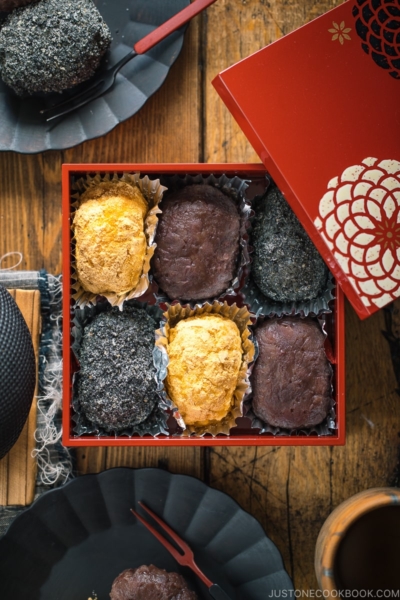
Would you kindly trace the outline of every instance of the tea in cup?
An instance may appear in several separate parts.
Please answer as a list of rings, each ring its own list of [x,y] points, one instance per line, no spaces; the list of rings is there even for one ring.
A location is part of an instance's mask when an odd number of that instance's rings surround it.
[[[325,521],[317,540],[315,556],[315,569],[319,585],[324,593],[324,598],[352,597],[367,598],[379,597],[383,598],[400,597],[400,490],[395,488],[374,488],[362,492],[353,496],[338,506]]]

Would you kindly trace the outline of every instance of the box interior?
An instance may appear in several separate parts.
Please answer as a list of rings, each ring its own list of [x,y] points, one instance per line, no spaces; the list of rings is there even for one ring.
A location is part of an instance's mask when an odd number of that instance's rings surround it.
[[[335,402],[336,428],[331,435],[318,436],[314,433],[280,434],[264,433],[260,434],[258,429],[252,429],[248,418],[244,417],[237,419],[237,426],[231,430],[229,436],[219,435],[215,437],[208,435],[201,437],[182,437],[174,419],[170,418],[168,424],[172,433],[168,436],[107,436],[83,435],[77,436],[74,432],[73,409],[71,405],[72,391],[72,376],[80,369],[71,347],[71,336],[74,302],[71,297],[70,279],[71,273],[71,186],[75,180],[89,173],[101,172],[140,172],[142,176],[148,174],[153,180],[162,175],[187,174],[222,175],[237,176],[247,180],[250,184],[245,194],[250,201],[255,196],[263,193],[266,187],[266,172],[263,165],[63,165],[63,249],[64,309],[63,340],[64,362],[63,427],[63,443],[70,446],[155,445],[196,445],[200,446],[215,445],[335,445],[344,443],[344,303],[340,288],[335,288],[335,299],[332,303],[332,312],[326,315],[325,326],[328,335],[326,347],[333,369],[333,391]],[[153,282],[147,293],[137,300],[155,304],[153,293],[158,287]],[[240,290],[238,294],[224,298],[230,304],[244,305]],[[247,275],[243,272],[242,281]]]

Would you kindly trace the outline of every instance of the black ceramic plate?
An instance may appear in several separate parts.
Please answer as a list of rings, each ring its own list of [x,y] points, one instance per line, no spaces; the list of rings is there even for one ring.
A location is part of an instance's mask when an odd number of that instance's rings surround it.
[[[180,567],[164,548],[129,511],[141,499],[168,523],[193,548],[197,564],[213,582],[220,584],[233,600],[266,600],[273,590],[292,590],[292,584],[285,570],[278,550],[268,538],[259,523],[228,496],[207,486],[198,479],[182,475],[174,475],[158,469],[129,469],[117,468],[95,475],[82,476],[61,488],[46,493],[16,519],[0,542],[0,600],[87,600],[95,592],[99,600],[108,600],[112,581],[124,569],[149,564],[172,571],[180,571],[201,599],[210,599],[207,590],[188,569]]]
[[[137,56],[120,71],[112,89],[98,99],[70,114],[48,123],[39,113],[40,109],[67,97],[69,93],[47,95],[46,98],[34,97],[21,99],[7,86],[0,80],[0,150],[24,153],[36,153],[51,149],[60,150],[72,147],[80,143],[106,134],[121,122],[134,115],[163,83],[171,66],[178,56],[183,44],[183,30],[178,30],[143,56]],[[110,29],[114,40],[105,59],[111,66],[130,51],[136,42],[189,4],[189,0],[93,0]]]

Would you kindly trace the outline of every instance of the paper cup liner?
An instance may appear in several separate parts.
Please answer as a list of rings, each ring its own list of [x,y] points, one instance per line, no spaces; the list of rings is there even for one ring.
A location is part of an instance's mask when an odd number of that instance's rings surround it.
[[[253,280],[251,274],[247,272],[245,282],[240,292],[244,302],[249,308],[250,312],[256,316],[267,316],[271,317],[275,316],[279,317],[288,315],[305,317],[310,316],[318,316],[322,314],[332,312],[330,306],[330,302],[334,300],[335,283],[332,275],[329,271],[325,289],[318,297],[307,301],[289,302],[283,303],[274,301],[266,297],[259,289]]]
[[[167,422],[169,416],[165,409],[163,402],[157,402],[149,416],[140,424],[112,433],[104,428],[93,423],[87,418],[80,404],[78,392],[78,386],[79,370],[73,375],[72,386],[72,402],[73,414],[72,418],[75,423],[73,431],[76,436],[89,435],[93,435],[97,437],[119,437],[123,436],[130,437],[137,435],[141,436],[150,435],[154,437],[163,434],[168,435]],[[74,313],[72,333],[73,342],[71,347],[79,365],[80,359],[80,354],[81,342],[85,326],[91,322],[95,316],[103,312],[108,312],[113,309],[107,301],[99,302],[92,306],[86,306],[82,308],[75,308]],[[127,306],[144,309],[154,320],[157,325],[162,318],[162,312],[157,306],[153,305],[144,304],[134,300],[130,300],[127,304]]]
[[[206,304],[211,303],[215,300],[220,300],[225,297],[237,294],[243,283],[243,277],[244,269],[250,263],[248,244],[248,230],[250,226],[250,218],[252,214],[252,210],[250,202],[246,199],[246,190],[249,185],[249,180],[244,180],[236,176],[231,179],[225,175],[217,177],[210,175],[206,177],[199,175],[194,176],[190,175],[181,176],[176,175],[172,176],[161,176],[160,180],[163,186],[167,188],[169,193],[194,184],[199,185],[210,185],[220,190],[234,201],[238,209],[240,217],[240,229],[239,238],[240,246],[235,275],[228,288],[215,297],[196,300],[190,300],[168,297],[158,285],[159,288],[155,295],[156,301],[159,304],[171,303],[177,301],[193,307]],[[218,255],[216,255],[214,260],[218,260]]]
[[[73,282],[71,286],[73,290],[72,297],[80,308],[90,304],[94,305],[99,300],[105,297],[112,306],[118,306],[121,311],[125,301],[142,296],[150,286],[150,261],[154,253],[156,245],[154,241],[160,211],[159,204],[166,188],[160,184],[159,179],[151,180],[148,176],[140,177],[140,173],[124,173],[121,177],[117,173],[101,175],[97,173],[94,177],[89,175],[74,182],[72,186],[73,193],[72,195],[73,201],[71,205],[72,213],[71,224],[73,220],[73,214],[81,204],[81,198],[83,193],[100,183],[115,183],[122,182],[139,188],[148,205],[148,211],[144,221],[144,231],[146,238],[146,251],[144,259],[142,273],[138,283],[135,288],[121,294],[109,292],[98,294],[85,290],[78,279],[75,254],[75,237],[72,238],[72,258],[71,262]]]
[[[214,436],[220,434],[229,435],[230,429],[236,427],[236,418],[243,416],[243,402],[250,392],[249,367],[255,356],[255,348],[249,327],[251,323],[250,314],[246,307],[239,308],[236,304],[230,305],[215,301],[211,303],[206,303],[193,308],[189,305],[176,304],[169,306],[164,315],[165,320],[156,332],[155,361],[157,372],[158,389],[164,401],[165,406],[169,408],[182,431],[181,435],[188,437],[193,435],[201,437],[207,434]],[[237,325],[241,336],[243,354],[238,376],[236,389],[233,394],[231,408],[227,415],[220,421],[211,422],[206,426],[200,426],[186,425],[180,414],[177,406],[169,396],[164,383],[167,376],[168,364],[168,348],[169,332],[179,321],[204,314],[218,314],[231,320]]]
[[[264,421],[255,415],[252,408],[252,394],[250,393],[246,398],[244,404],[244,416],[251,420],[251,429],[258,429],[260,434],[268,433],[274,436],[308,436],[312,435],[323,436],[329,436],[333,434],[337,428],[334,393],[333,380],[333,355],[326,329],[326,319],[325,315],[320,315],[317,320],[325,337],[325,353],[331,369],[331,402],[328,413],[324,420],[320,423],[314,426],[307,428],[296,428],[290,429],[274,426]],[[258,319],[254,329],[265,320],[270,317],[262,317]],[[252,372],[258,357],[258,351],[257,356],[251,368]],[[257,341],[254,335],[254,341],[257,346]],[[304,318],[298,314],[299,319]]]
[[[242,297],[244,302],[255,316],[275,316],[279,317],[284,315],[315,316],[325,313],[331,312],[330,303],[334,298],[334,293],[335,285],[332,274],[328,271],[326,285],[316,297],[312,299],[295,301],[281,302],[276,301],[268,297],[262,292],[254,281],[251,272],[251,265],[252,261],[251,256],[253,249],[250,243],[249,248],[249,264],[245,269],[245,281],[240,291]],[[252,201],[253,209],[258,203],[263,198],[270,184],[267,183],[264,194],[256,196]],[[250,233],[252,228],[252,223],[254,220],[254,211],[250,223]]]

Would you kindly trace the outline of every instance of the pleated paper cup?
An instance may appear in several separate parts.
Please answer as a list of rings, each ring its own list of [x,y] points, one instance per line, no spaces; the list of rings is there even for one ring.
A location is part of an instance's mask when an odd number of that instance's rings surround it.
[[[118,193],[117,184],[138,188],[142,194],[148,207],[144,222],[144,231],[146,239],[146,248],[141,272],[138,283],[132,288],[119,293],[112,290],[105,290],[98,294],[86,289],[79,279],[79,269],[76,256],[76,242],[75,235],[72,239],[72,286],[73,292],[72,297],[80,308],[90,304],[95,305],[99,298],[106,298],[112,306],[118,306],[121,311],[125,301],[142,296],[147,290],[150,284],[150,261],[156,247],[154,239],[158,221],[158,214],[160,213],[159,204],[166,188],[160,184],[159,180],[151,180],[148,176],[140,177],[140,173],[125,173],[121,176],[116,173],[112,174],[108,173],[104,175],[97,174],[93,177],[89,175],[76,181],[73,186],[72,219],[72,228],[74,221],[74,213],[85,201],[85,193],[100,185],[106,189],[113,189],[113,185]],[[99,271],[102,265],[99,263]]]
[[[231,429],[236,426],[236,418],[243,416],[243,402],[250,390],[249,375],[249,367],[255,356],[255,348],[249,327],[251,325],[250,314],[246,307],[239,308],[236,304],[229,306],[226,302],[222,303],[215,301],[211,304],[207,303],[194,308],[189,305],[184,306],[180,304],[170,305],[164,314],[165,322],[156,333],[156,343],[155,358],[159,391],[166,405],[168,405],[182,431],[182,436],[203,436],[208,433],[214,436],[220,434],[228,435]],[[220,420],[211,421],[206,425],[194,425],[186,423],[179,411],[180,398],[170,398],[167,380],[169,359],[168,350],[171,329],[181,321],[189,318],[207,314],[219,315],[235,323],[240,333],[242,350],[242,357],[235,389],[232,395],[230,407],[226,415]]]
[[[217,294],[200,298],[188,296],[172,297],[163,291],[162,285],[157,283],[158,289],[155,295],[157,303],[171,303],[176,301],[193,307],[207,303],[211,303],[215,300],[221,300],[225,297],[237,294],[241,288],[244,279],[243,275],[245,267],[249,264],[248,233],[252,211],[251,205],[245,194],[250,181],[236,176],[231,178],[224,174],[219,176],[211,175],[188,175],[161,176],[161,181],[168,189],[168,195],[187,187],[190,195],[190,185],[201,185],[214,187],[230,198],[236,207],[240,220],[238,243],[238,253],[235,267],[229,284]],[[217,251],[212,260],[218,263],[220,256]],[[203,263],[208,264],[209,257],[203,257]],[[223,223],[218,223],[218,227],[223,227]]]
[[[252,402],[252,392],[247,396],[244,405],[244,415],[251,420],[251,428],[259,430],[259,434],[266,433],[271,434],[278,437],[283,435],[298,436],[307,436],[311,435],[324,436],[328,436],[333,434],[337,428],[337,422],[336,415],[333,382],[333,371],[332,366],[334,361],[333,354],[326,329],[326,316],[323,314],[316,320],[324,336],[324,345],[326,358],[329,364],[331,373],[330,388],[330,405],[326,417],[319,423],[311,427],[292,428],[290,429],[275,426],[263,420],[254,414]],[[269,317],[258,317],[254,330],[265,321],[272,319]],[[306,318],[299,315],[285,315],[295,319],[301,319]],[[258,355],[252,366],[252,371],[256,368]],[[271,320],[277,320],[284,317],[275,317]],[[256,336],[254,340],[258,347]]]
[[[126,437],[150,435],[155,437],[161,434],[168,435],[167,423],[169,415],[163,402],[159,397],[155,388],[156,403],[145,419],[139,423],[127,426],[114,431],[90,420],[83,409],[79,395],[79,385],[80,369],[74,375],[72,383],[72,403],[73,413],[72,418],[75,424],[73,431],[76,436],[89,435],[94,435],[100,438],[116,436]],[[73,342],[72,348],[76,361],[80,366],[81,360],[82,339],[84,335],[86,326],[90,324],[97,316],[105,312],[116,312],[116,308],[111,307],[109,303],[104,301],[92,306],[74,309],[74,315],[72,333]],[[124,306],[122,312],[134,309],[144,311],[154,322],[154,332],[162,317],[162,312],[156,305],[150,305],[134,300],[130,300]],[[114,353],[119,352],[117,347],[109,349]],[[120,361],[123,365],[123,356]]]

